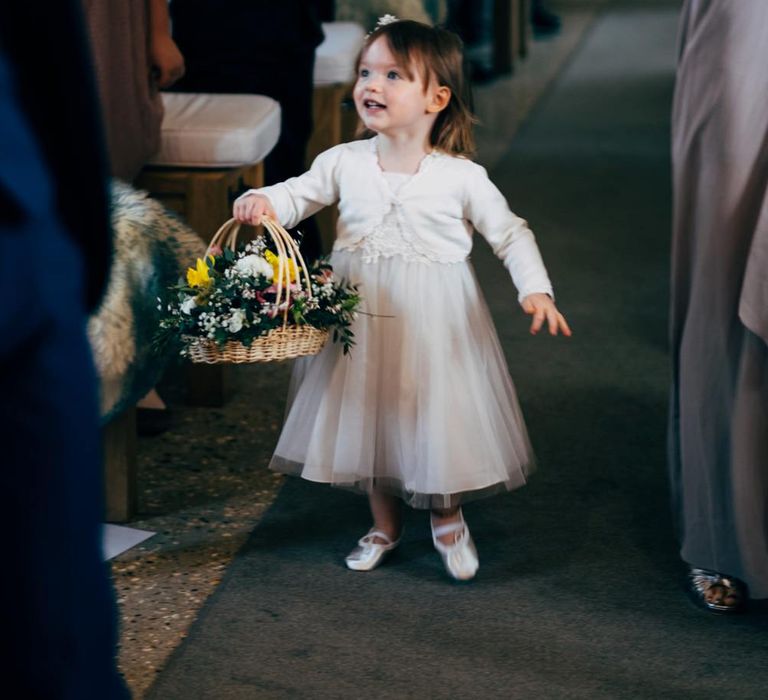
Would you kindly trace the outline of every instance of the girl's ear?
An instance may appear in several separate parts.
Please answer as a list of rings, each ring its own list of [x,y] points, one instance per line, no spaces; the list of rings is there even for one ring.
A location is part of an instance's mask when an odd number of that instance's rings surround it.
[[[427,108],[427,113],[437,113],[443,110],[447,106],[450,101],[451,95],[451,90],[446,86],[439,86],[434,92],[430,103]]]

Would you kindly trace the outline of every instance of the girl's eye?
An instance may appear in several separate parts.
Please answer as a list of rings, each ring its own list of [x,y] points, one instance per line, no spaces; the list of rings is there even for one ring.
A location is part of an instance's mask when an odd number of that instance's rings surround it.
[[[395,71],[389,71],[387,74],[387,78],[392,80],[397,79],[401,76]]]
[[[369,70],[364,68],[362,69],[360,69],[359,75],[364,78],[369,76]]]

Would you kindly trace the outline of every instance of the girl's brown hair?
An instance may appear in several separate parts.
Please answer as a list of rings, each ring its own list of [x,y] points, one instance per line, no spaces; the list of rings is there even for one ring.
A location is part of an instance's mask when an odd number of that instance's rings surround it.
[[[415,77],[412,72],[413,67],[421,68],[422,80],[426,90],[432,78],[438,85],[449,88],[451,95],[448,105],[438,113],[430,135],[430,142],[433,147],[449,154],[467,156],[475,152],[475,145],[472,127],[476,120],[470,109],[471,99],[469,85],[464,76],[463,65],[463,43],[457,35],[447,30],[410,20],[398,20],[379,27],[368,36],[357,60],[355,68],[357,74],[363,56],[372,43],[381,37],[385,39],[395,59],[411,80]],[[370,136],[374,133],[360,125],[359,136]]]

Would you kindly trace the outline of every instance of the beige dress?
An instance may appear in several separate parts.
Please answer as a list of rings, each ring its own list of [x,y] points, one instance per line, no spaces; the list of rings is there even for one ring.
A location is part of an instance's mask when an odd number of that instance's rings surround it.
[[[270,467],[309,480],[368,492],[379,491],[395,495],[414,508],[443,508],[523,486],[534,467],[534,458],[520,407],[498,338],[469,259],[449,264],[434,261],[415,245],[413,235],[393,206],[380,224],[354,246],[332,252],[331,261],[337,275],[360,286],[364,312],[353,323],[356,344],[346,357],[338,344],[329,343],[318,356],[296,361],[285,423]],[[389,188],[396,194],[415,176],[384,173]]]

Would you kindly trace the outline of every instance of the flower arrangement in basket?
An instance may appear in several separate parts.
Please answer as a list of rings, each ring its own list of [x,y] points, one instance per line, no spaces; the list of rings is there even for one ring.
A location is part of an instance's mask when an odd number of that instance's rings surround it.
[[[272,247],[264,235],[246,243],[237,243],[240,224],[233,219],[226,222],[213,237],[204,258],[197,260],[196,267],[188,269],[186,281],[171,288],[175,298],[160,303],[161,311],[165,310],[156,339],[157,346],[180,341],[182,355],[202,363],[274,361],[319,353],[331,333],[334,341],[341,342],[344,354],[348,353],[355,340],[350,327],[360,300],[356,287],[335,277],[331,266],[323,261],[308,268],[294,239],[274,220],[264,216],[263,225],[271,240]]]

